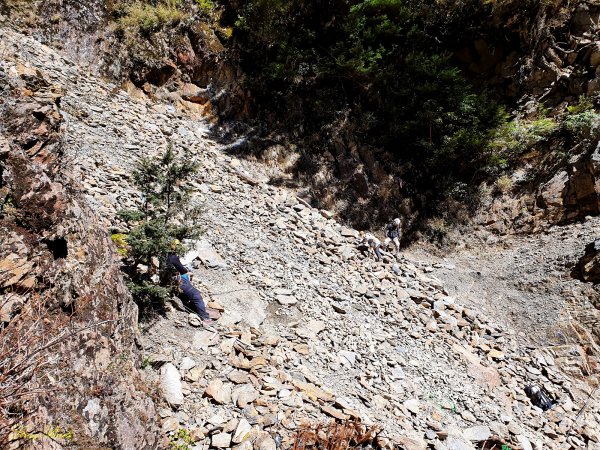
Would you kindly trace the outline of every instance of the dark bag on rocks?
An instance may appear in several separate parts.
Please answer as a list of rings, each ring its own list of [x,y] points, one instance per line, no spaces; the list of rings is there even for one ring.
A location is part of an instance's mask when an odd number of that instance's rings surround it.
[[[547,391],[544,388],[537,385],[529,385],[525,387],[525,392],[530,399],[534,405],[540,408],[544,411],[551,409],[554,405],[554,403]]]

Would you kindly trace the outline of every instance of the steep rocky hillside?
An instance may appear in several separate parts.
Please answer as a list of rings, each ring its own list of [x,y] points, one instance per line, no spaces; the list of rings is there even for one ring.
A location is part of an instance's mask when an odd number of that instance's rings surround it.
[[[38,45],[31,61],[23,55],[22,36],[0,30],[0,77],[2,88],[0,123],[0,187],[1,191],[0,216],[0,390],[0,447],[12,448],[61,448],[71,444],[87,449],[114,448],[131,449],[156,448],[161,439],[154,418],[156,413],[149,389],[138,370],[140,357],[138,348],[137,309],[123,282],[117,257],[110,238],[81,192],[81,184],[71,176],[71,157],[65,150],[63,104],[66,83],[59,83],[41,62],[55,58],[53,53]],[[60,71],[68,78],[74,73],[65,62]]]
[[[243,74],[233,61],[233,54],[225,47],[231,31],[218,25],[220,13],[208,0],[204,9],[194,0],[153,3],[165,6],[159,19],[155,10],[127,9],[141,4],[131,0],[115,1],[93,0],[82,3],[78,1],[42,1],[2,0],[0,4],[0,20],[50,46],[59,49],[73,61],[88,68],[95,75],[109,78],[117,84],[124,84],[128,89],[153,98],[160,98],[167,102],[180,105],[191,113],[209,117],[226,116],[232,119],[248,117],[250,95],[242,86]]]
[[[249,159],[237,158],[208,138],[208,124],[189,117],[184,110],[146,97],[136,98],[85,71],[55,51],[18,33],[2,28],[0,48],[7,74],[17,71],[25,81],[39,69],[49,86],[61,86],[62,149],[75,193],[65,198],[66,222],[43,221],[56,228],[38,230],[37,247],[52,264],[44,272],[71,281],[74,303],[66,296],[61,310],[77,320],[114,320],[123,313],[123,329],[113,323],[97,324],[92,346],[70,339],[70,354],[90,359],[66,363],[68,378],[89,386],[71,413],[71,426],[58,413],[68,414],[72,392],[65,391],[63,401],[50,396],[34,419],[41,425],[73,428],[72,446],[93,449],[82,437],[118,448],[160,448],[153,432],[157,425],[172,443],[188,429],[194,449],[229,448],[270,450],[289,447],[294,432],[305,423],[356,418],[383,428],[375,444],[385,448],[426,449],[527,448],[599,448],[600,405],[596,394],[598,351],[586,328],[559,312],[562,340],[529,340],[527,330],[540,325],[536,315],[515,324],[505,313],[512,303],[480,290],[482,300],[453,288],[457,283],[439,281],[471,270],[461,259],[435,261],[430,255],[409,253],[378,263],[356,250],[356,231],[339,223],[330,211],[314,209],[290,190],[269,184],[266,168]],[[113,252],[108,252],[106,229],[125,230],[115,211],[142,201],[132,185],[131,170],[139,157],[158,154],[170,141],[176,149],[187,148],[202,168],[194,186],[194,201],[204,206],[205,237],[188,257],[195,268],[195,281],[223,315],[212,328],[197,328],[199,321],[178,304],[153,322],[142,325],[143,379],[149,386],[160,385],[160,405],[155,416],[148,400],[128,400],[138,395],[126,390],[136,384],[134,313],[117,273]],[[533,405],[523,389],[532,382],[545,386],[558,403],[547,413]],[[495,267],[513,278],[519,264],[532,264],[531,255],[515,253],[514,267],[508,261]],[[70,204],[80,198],[80,211],[90,208],[101,217],[97,224]],[[39,114],[35,104],[33,117],[43,121],[54,109]],[[495,304],[488,316],[480,310],[485,301]],[[65,380],[48,371],[50,382]],[[39,218],[45,209],[37,209],[30,217]],[[587,308],[589,299],[574,293]],[[23,259],[27,251],[20,249],[15,257]]]
[[[375,2],[307,2],[167,1],[142,2],[93,0],[88,2],[3,0],[0,5],[1,20],[64,53],[94,73],[124,84],[132,94],[158,99],[195,115],[221,121],[226,138],[237,137],[233,131],[243,128],[247,134],[234,145],[239,153],[256,155],[280,166],[272,181],[304,186],[303,198],[313,205],[335,210],[344,220],[361,228],[382,224],[391,215],[405,215],[408,241],[427,235],[440,239],[457,223],[475,223],[499,234],[537,232],[554,223],[569,223],[598,213],[598,139],[600,134],[598,20],[600,7],[596,0],[559,1],[465,0],[458,2],[393,2],[388,5]],[[432,56],[428,63],[410,62],[406,52],[394,53],[406,45],[408,51]],[[349,3],[369,12],[371,19],[354,21]],[[388,34],[404,38],[404,44],[389,45]],[[422,29],[423,36],[404,35],[402,30]],[[388,30],[387,16],[401,24]],[[370,20],[383,20],[380,27],[369,28]],[[402,22],[417,9],[413,22]],[[590,109],[581,109],[582,95]]]

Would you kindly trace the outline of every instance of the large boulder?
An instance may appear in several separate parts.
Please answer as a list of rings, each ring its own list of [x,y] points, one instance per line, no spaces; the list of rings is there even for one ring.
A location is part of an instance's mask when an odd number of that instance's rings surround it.
[[[578,278],[585,282],[600,283],[600,238],[586,246],[585,253],[576,266],[574,275]]]
[[[183,405],[184,396],[182,390],[181,376],[176,367],[171,363],[167,363],[161,368],[160,383],[166,401],[172,406],[177,407]]]

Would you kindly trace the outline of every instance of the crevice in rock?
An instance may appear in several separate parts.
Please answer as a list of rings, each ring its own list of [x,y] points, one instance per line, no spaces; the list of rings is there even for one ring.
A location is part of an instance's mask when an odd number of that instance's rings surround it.
[[[67,257],[68,253],[67,242],[65,238],[60,237],[55,239],[45,239],[44,242],[52,253],[54,259],[63,259]]]
[[[22,145],[23,150],[27,151],[34,147],[38,142],[38,141],[39,140],[34,138],[26,142]]]

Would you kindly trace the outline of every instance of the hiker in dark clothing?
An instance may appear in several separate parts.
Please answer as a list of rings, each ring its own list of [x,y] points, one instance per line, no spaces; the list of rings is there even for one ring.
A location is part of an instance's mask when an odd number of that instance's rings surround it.
[[[167,263],[173,266],[177,271],[180,275],[188,274],[189,272],[187,268],[182,264],[178,256],[175,252],[172,251],[167,254]]]
[[[386,237],[384,241],[383,245],[388,251],[389,244],[393,243],[396,249],[396,255],[398,255],[400,250],[400,242],[402,235],[401,222],[399,218],[395,218],[394,220],[385,227],[385,235]]]
[[[191,282],[189,270],[182,264],[179,257],[174,251],[179,245],[179,241],[174,241],[172,245],[172,251],[167,254],[167,265],[173,267],[178,273],[176,277],[180,291],[193,306],[195,311],[202,320],[206,323],[210,323],[211,319],[199,290],[194,287]]]
[[[185,297],[193,304],[195,311],[198,315],[204,321],[210,320],[210,317],[207,311],[202,297],[200,291],[193,286],[189,280],[189,277],[185,278],[181,275],[179,278],[179,287]]]
[[[381,248],[381,242],[376,237],[369,233],[365,234],[361,232],[361,234],[357,242],[359,249],[366,249],[367,253],[372,250],[374,254],[377,261],[379,261],[383,258],[383,254]]]

